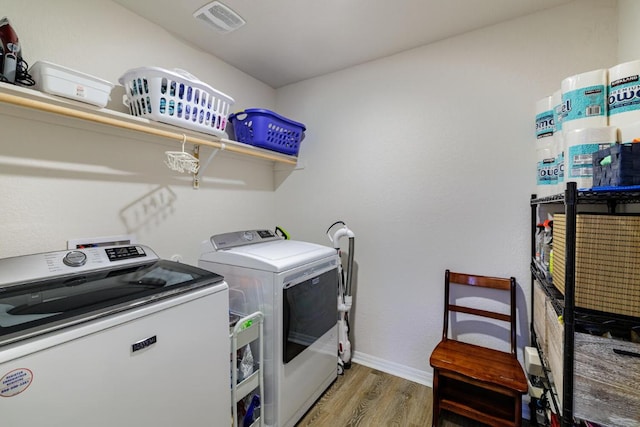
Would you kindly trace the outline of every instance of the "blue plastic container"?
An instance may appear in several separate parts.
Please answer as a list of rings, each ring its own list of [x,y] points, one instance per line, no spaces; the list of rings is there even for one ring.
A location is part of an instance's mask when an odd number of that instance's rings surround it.
[[[286,118],[272,111],[264,109],[247,109],[242,112],[232,114],[228,117],[232,124],[236,141],[289,155],[297,156],[301,142],[304,137],[304,133],[306,129],[305,125]]]
[[[640,143],[633,143],[631,144],[616,144],[612,146],[596,152],[592,154],[593,174],[593,188],[607,187],[634,186],[640,185]],[[601,165],[601,161],[607,156],[611,156],[611,163],[605,166]]]

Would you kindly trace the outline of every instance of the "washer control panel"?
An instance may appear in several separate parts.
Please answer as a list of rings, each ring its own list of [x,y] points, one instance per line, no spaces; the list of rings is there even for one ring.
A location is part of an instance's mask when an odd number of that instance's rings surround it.
[[[0,270],[3,274],[0,278],[0,292],[3,286],[11,286],[23,283],[65,275],[76,274],[122,266],[138,264],[160,260],[156,253],[148,247],[141,245],[81,248],[73,250],[58,251],[0,259]]]

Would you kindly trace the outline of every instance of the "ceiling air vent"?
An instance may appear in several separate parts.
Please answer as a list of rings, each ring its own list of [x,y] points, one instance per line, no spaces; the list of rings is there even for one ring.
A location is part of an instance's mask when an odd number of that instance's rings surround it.
[[[207,23],[219,32],[226,33],[236,30],[246,23],[244,19],[231,9],[229,7],[218,1],[213,1],[194,12],[193,16]]]

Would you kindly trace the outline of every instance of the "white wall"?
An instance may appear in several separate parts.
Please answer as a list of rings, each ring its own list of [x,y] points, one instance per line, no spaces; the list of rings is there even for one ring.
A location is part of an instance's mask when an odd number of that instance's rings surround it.
[[[618,62],[621,63],[630,61],[640,59],[640,29],[638,26],[638,17],[640,17],[640,2],[632,0],[618,0],[618,9],[619,33],[618,48]]]
[[[273,226],[275,219],[273,164],[223,153],[214,159],[199,190],[193,190],[188,176],[169,170],[164,164],[164,151],[179,149],[179,144],[110,130],[82,129],[59,125],[59,119],[52,119],[54,126],[25,118],[21,112],[12,109],[9,116],[0,113],[2,140],[0,148],[0,257],[43,251],[64,249],[68,238],[114,235],[134,233],[140,242],[148,244],[163,257],[181,254],[185,262],[197,263],[200,241],[213,234],[231,230]],[[31,64],[38,60],[46,60],[82,71],[115,83],[126,70],[141,66],[154,66],[184,69],[237,100],[234,110],[257,105],[274,108],[275,91],[214,57],[187,45],[164,30],[142,19],[110,0],[94,0],[79,2],[72,0],[26,0],[3,3],[0,13],[9,17],[22,45],[24,58]],[[203,155],[207,156],[211,149],[203,148]]]
[[[237,99],[236,110],[252,106],[271,107],[309,127],[299,156],[304,169],[280,174],[274,183],[271,163],[224,154],[214,160],[199,191],[193,190],[189,180],[163,166],[164,151],[177,146],[119,132],[89,130],[24,119],[12,109],[9,116],[0,113],[0,128],[3,132],[0,154],[0,257],[64,248],[67,238],[133,232],[166,258],[178,252],[191,264],[197,261],[200,240],[214,233],[245,228],[283,226],[296,238],[329,245],[324,230],[337,219],[344,220],[356,232],[357,292],[352,321],[357,359],[423,382],[430,382],[429,354],[440,335],[444,268],[499,275],[515,275],[520,286],[520,345],[528,341],[529,255],[529,197],[534,188],[534,102],[557,89],[563,77],[617,63],[617,13],[615,0],[585,0],[456,37],[275,91],[211,56],[193,48],[110,1],[30,0],[3,4],[2,14],[9,16],[20,38],[27,61],[50,60],[114,82],[128,68],[146,65],[185,69]],[[153,205],[160,192],[169,202]]]
[[[429,383],[432,375],[427,358],[441,335],[444,269],[516,277],[519,285],[520,347],[528,343],[528,313],[530,290],[530,194],[535,191],[534,102],[558,89],[563,77],[616,64],[617,14],[615,1],[581,1],[463,35],[278,90],[278,110],[308,125],[307,138],[301,145],[301,163],[306,165],[304,172],[290,177],[276,190],[278,221],[297,238],[326,243],[325,229],[335,220],[344,220],[356,234],[355,258],[358,265],[356,305],[353,318],[355,360]]]

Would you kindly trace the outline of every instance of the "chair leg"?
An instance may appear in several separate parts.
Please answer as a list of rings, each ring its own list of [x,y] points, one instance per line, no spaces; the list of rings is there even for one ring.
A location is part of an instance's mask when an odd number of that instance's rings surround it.
[[[515,414],[514,425],[517,427],[521,427],[522,423],[522,396],[518,395],[514,397],[515,404],[514,413]]]
[[[432,427],[438,427],[439,423],[440,409],[439,380],[439,374],[438,370],[434,369],[433,384],[433,397],[432,402],[433,400],[432,409]]]

